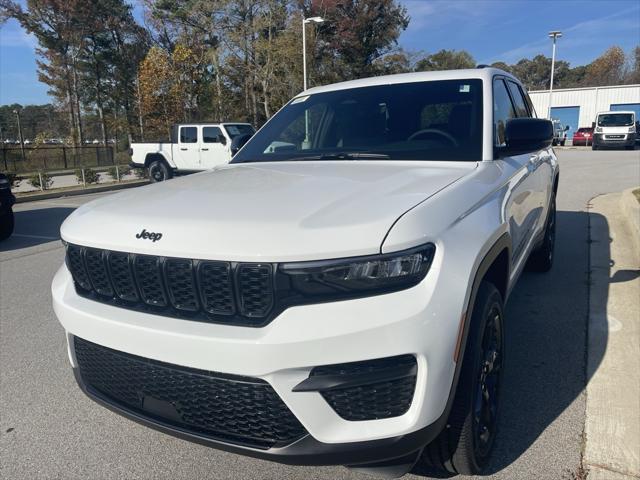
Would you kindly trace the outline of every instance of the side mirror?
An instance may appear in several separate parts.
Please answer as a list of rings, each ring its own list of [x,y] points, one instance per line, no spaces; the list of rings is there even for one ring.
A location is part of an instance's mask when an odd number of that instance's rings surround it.
[[[507,121],[505,131],[505,141],[506,145],[501,150],[503,155],[514,155],[532,152],[548,148],[552,144],[553,136],[553,123],[547,119],[529,118],[515,118]]]
[[[236,154],[247,142],[252,136],[251,134],[243,134],[237,136],[232,139],[231,146],[231,152],[232,156]]]
[[[227,141],[225,136],[221,134],[219,134],[216,139],[217,141],[218,142],[222,144],[222,145],[226,145]]]
[[[571,127],[567,125],[566,127],[565,125],[564,131],[568,131],[570,128]]]
[[[592,122],[591,127],[591,128],[595,129],[596,125],[596,122]]]

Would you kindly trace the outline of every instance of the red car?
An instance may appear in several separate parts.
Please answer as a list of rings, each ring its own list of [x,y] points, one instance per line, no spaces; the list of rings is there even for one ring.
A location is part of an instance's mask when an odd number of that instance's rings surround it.
[[[579,128],[574,134],[572,140],[572,146],[580,145],[587,146],[593,143],[593,134],[594,128]]]

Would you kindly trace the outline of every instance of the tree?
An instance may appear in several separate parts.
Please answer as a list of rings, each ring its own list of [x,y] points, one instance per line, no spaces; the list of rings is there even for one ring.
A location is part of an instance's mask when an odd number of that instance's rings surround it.
[[[310,79],[316,78],[318,83],[328,83],[335,81],[365,77],[378,73],[376,61],[388,53],[396,46],[400,34],[407,28],[409,21],[406,9],[393,0],[313,0],[308,11],[302,4],[306,16],[320,15],[328,21],[317,27],[317,49],[314,61],[318,68],[310,73]]]
[[[599,57],[587,66],[583,82],[584,86],[595,86],[616,85],[623,84],[626,72],[625,67],[625,55],[623,50],[617,46],[612,46]]]
[[[429,55],[417,62],[415,67],[415,71],[424,71],[447,70],[474,68],[476,65],[474,58],[467,52],[463,50],[462,51],[448,50],[443,49],[436,53]]]

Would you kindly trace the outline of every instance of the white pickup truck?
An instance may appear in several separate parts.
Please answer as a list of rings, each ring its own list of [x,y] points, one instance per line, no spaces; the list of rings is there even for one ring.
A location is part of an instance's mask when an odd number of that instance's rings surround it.
[[[190,123],[186,124],[173,125],[171,129],[171,138],[169,142],[133,143],[129,151],[131,158],[130,165],[135,168],[148,168],[151,181],[158,182],[170,179],[175,174],[207,170],[221,164],[227,164],[238,149],[253,135],[255,131],[252,125],[247,123]]]

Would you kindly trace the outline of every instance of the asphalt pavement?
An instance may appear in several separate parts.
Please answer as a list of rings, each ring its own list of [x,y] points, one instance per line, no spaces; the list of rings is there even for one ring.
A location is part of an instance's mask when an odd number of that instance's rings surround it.
[[[64,256],[57,231],[62,220],[80,204],[109,193],[16,204],[16,234],[0,245],[0,478],[7,479],[320,479],[366,479],[371,477],[340,467],[311,468],[286,466],[230,454],[189,443],[135,424],[93,403],[78,390],[68,363],[63,332],[51,309],[50,283]],[[510,480],[577,479],[581,458],[585,415],[586,339],[589,299],[589,224],[586,210],[590,199],[602,193],[618,191],[640,184],[640,152],[575,150],[558,150],[561,172],[558,202],[556,263],[549,274],[524,273],[506,308],[507,359],[499,435],[487,478]],[[425,479],[410,474],[406,480]]]

